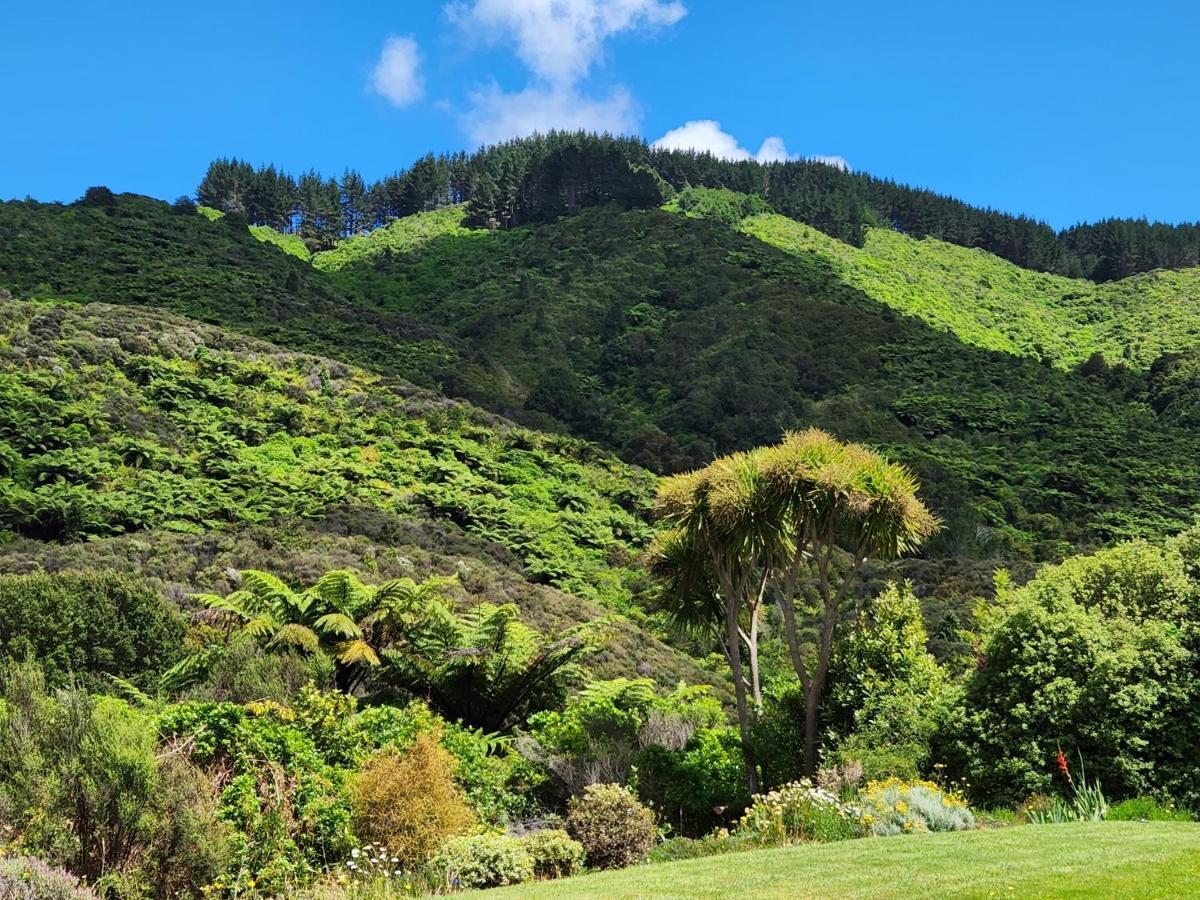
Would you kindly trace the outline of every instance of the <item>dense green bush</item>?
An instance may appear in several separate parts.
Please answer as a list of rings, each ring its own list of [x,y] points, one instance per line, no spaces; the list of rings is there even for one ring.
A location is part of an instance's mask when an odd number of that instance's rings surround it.
[[[64,573],[49,575],[0,576],[0,658],[23,659],[30,655],[39,661],[52,685],[64,685],[73,673],[90,685],[109,686],[106,675],[119,676],[144,686],[180,656],[184,630],[183,618],[171,604],[142,583],[109,573]]]
[[[91,882],[111,886],[112,896],[195,897],[232,862],[229,829],[218,818],[213,780],[189,764],[182,748],[160,755],[154,719],[111,697],[92,697],[76,689],[48,697],[40,670],[33,663],[7,664],[0,675],[0,819],[15,831],[20,848],[70,870]]]
[[[826,760],[832,764],[861,763],[864,777],[871,781],[893,776],[912,779],[927,771],[933,763],[931,741],[950,699],[949,678],[927,649],[928,639],[919,604],[909,585],[891,584],[841,631],[834,644],[825,703],[820,713],[826,732]]]
[[[1162,548],[1135,541],[1047,568],[1023,588],[1001,586],[997,606],[983,622],[981,661],[964,686],[962,712],[945,724],[946,744],[975,796],[993,803],[1016,803],[1030,794],[1055,789],[1055,756],[1060,747],[1087,760],[1088,771],[1113,798],[1160,791],[1191,805],[1200,795],[1193,750],[1200,738],[1193,712],[1200,696],[1196,665],[1200,648],[1197,614],[1198,589],[1184,552],[1194,545],[1194,530]]]
[[[568,833],[560,829],[544,829],[523,837],[524,848],[532,860],[534,876],[539,879],[557,879],[577,874],[582,869],[585,859],[585,850],[581,843],[571,838]]]
[[[928,637],[919,605],[909,584],[887,583],[870,605],[852,615],[835,637],[824,703],[820,712],[823,763],[828,766],[859,764],[866,779],[913,778],[926,773],[936,761],[932,745],[935,733],[949,713],[954,694],[949,675],[928,651]],[[765,692],[763,713],[754,725],[755,749],[769,784],[781,784],[803,777],[803,749],[794,737],[803,732],[805,709],[803,694],[795,678],[773,679]]]
[[[570,698],[563,710],[548,710],[531,717],[520,745],[523,752],[552,775],[565,796],[576,793],[588,784],[599,781],[624,782],[644,754],[650,747],[673,752],[683,750],[697,731],[724,725],[724,713],[708,687],[679,684],[673,692],[663,696],[650,678],[619,678],[588,683]]]
[[[637,758],[638,794],[656,809],[681,834],[702,834],[725,821],[749,803],[750,798],[746,788],[745,767],[737,728],[727,726],[719,728],[706,728],[695,731],[682,748],[670,748],[655,744],[644,748]]]
[[[445,877],[446,885],[458,889],[475,889],[517,884],[530,880],[534,874],[534,863],[523,841],[506,835],[482,834],[453,838],[446,842],[430,862],[430,869]]]
[[[656,826],[653,812],[639,802],[635,795],[626,788],[616,784],[594,784],[586,787],[581,795],[569,800],[566,831],[584,847],[588,865],[600,869],[620,868],[643,861],[650,852],[656,838]]]
[[[264,890],[278,890],[285,884],[308,878],[329,860],[345,857],[352,843],[350,797],[344,785],[345,771],[328,763],[310,731],[291,709],[272,702],[241,704],[190,701],[163,707],[157,715],[159,732],[165,739],[187,745],[195,761],[204,766],[214,766],[226,771],[219,802],[219,817],[231,827],[231,853],[237,863],[222,879],[233,889],[244,890],[252,880]]]

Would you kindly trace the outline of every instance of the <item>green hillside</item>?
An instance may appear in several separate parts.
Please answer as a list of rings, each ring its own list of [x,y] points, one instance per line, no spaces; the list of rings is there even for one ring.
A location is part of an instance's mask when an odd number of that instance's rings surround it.
[[[463,226],[465,211],[461,204],[401,218],[365,234],[341,241],[335,248],[317,253],[313,258],[313,265],[320,270],[334,271],[356,263],[369,263],[392,255],[412,252],[438,238],[452,236],[462,236],[475,233]]]
[[[717,222],[659,212],[595,208],[552,223],[500,231],[463,231],[452,208],[405,219],[324,255],[326,272],[249,236],[244,228],[142,198],[121,197],[110,206],[55,206],[15,203],[0,205],[0,284],[19,295],[157,306],[444,391],[535,427],[569,431],[617,450],[627,461],[663,472],[704,463],[715,453],[774,441],[783,429],[813,424],[884,449],[913,467],[947,527],[931,549],[934,555],[1047,558],[1130,534],[1162,534],[1190,521],[1200,500],[1200,471],[1192,449],[1198,421],[1195,352],[1140,371],[1090,364],[1082,371],[976,345],[1004,341],[1033,353],[1035,324],[1051,340],[1067,313],[1040,313],[1064,280],[1024,272],[978,252],[873,232],[870,247],[889,246],[889,263],[785,223],[818,247],[781,250]],[[1147,324],[1146,337],[1127,332],[1130,346],[1187,343],[1183,318],[1142,298],[1139,285],[1189,284],[1194,272],[1155,273],[1104,287],[1125,303],[1124,321]],[[994,285],[1008,280],[1017,286],[985,293],[993,312],[967,320],[956,286],[978,280],[980,268]],[[1001,316],[1006,295],[1023,295],[1025,316]],[[876,297],[892,282],[911,290],[888,305]],[[897,305],[924,308],[922,316],[902,315]],[[1119,333],[1116,314],[1103,327]],[[1091,355],[1070,345],[1071,359]],[[872,283],[860,272],[882,271]]]
[[[629,460],[660,471],[691,467],[720,451],[769,442],[784,428],[816,423],[845,438],[879,445],[913,466],[948,528],[939,551],[991,555],[1054,555],[1072,544],[1102,542],[1120,534],[1158,532],[1189,520],[1196,508],[1196,474],[1187,458],[1193,427],[1183,424],[1194,402],[1187,390],[1166,401],[1166,375],[1099,368],[1087,375],[963,341],[954,332],[899,312],[851,283],[827,252],[783,252],[714,222],[647,212],[597,209],[544,226],[435,240],[421,251],[335,273],[375,313],[422,319],[472,350],[440,376],[445,388],[540,427],[563,427],[616,448]],[[1012,270],[1007,263],[954,247],[955,251]],[[1027,319],[1045,327],[1032,298]]]
[[[472,560],[476,591],[500,579],[534,622],[560,627],[608,611],[635,612],[631,600],[643,577],[637,559],[649,532],[645,516],[653,478],[573,438],[537,434],[408,384],[154,311],[94,304],[81,306],[0,299],[0,529],[0,569],[109,568],[136,573],[185,591],[221,589],[231,568],[266,568],[303,577],[342,565],[404,575],[394,543],[408,544],[425,571],[453,572]],[[609,671],[627,675],[638,646],[655,647],[671,677],[703,677],[695,665],[630,624],[623,624]]]
[[[952,334],[974,346],[1038,358],[1048,357],[1061,367],[1076,365],[1098,351],[1109,360],[1145,369],[1161,355],[1200,344],[1200,269],[1162,270],[1103,284],[1026,270],[982,250],[968,249],[931,238],[916,240],[889,229],[869,228],[861,249],[839,241],[811,227],[777,214],[758,214],[739,223],[744,232],[796,255],[815,254],[829,262],[840,279],[876,300]]]
[[[91,189],[78,204],[0,203],[0,892],[99,898],[382,898],[511,885],[525,895],[868,895],[891,883],[934,895],[1053,894],[1069,879],[1075,894],[1181,893],[1195,876],[1200,678],[1200,341],[1196,340],[1196,270],[1156,271],[1104,285],[1033,273],[978,251],[874,228],[857,248],[778,215],[753,193],[677,188],[686,171],[635,166],[636,140],[600,141],[586,153],[558,134],[472,161],[427,159],[366,195],[361,177],[291,179],[226,160],[206,180],[213,208]],[[745,165],[746,175],[784,178],[791,212],[853,229],[870,209],[812,209],[818,167]],[[990,215],[923,228],[941,233],[1005,223]]]
[[[612,550],[634,555],[648,533],[643,515],[652,486],[649,476],[568,438],[538,435],[407,385],[324,359],[293,353],[161,313],[99,305],[78,307],[0,299],[5,325],[0,352],[0,453],[6,473],[0,525],[22,535],[45,540],[77,540],[157,527],[194,533],[284,519],[311,520],[332,504],[360,504],[403,515],[434,513],[508,548],[538,577],[615,606],[627,605],[629,590],[607,562]]]

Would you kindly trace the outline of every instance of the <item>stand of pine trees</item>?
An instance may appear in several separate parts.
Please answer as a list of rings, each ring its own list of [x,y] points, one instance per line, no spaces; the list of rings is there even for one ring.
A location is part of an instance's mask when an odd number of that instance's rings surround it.
[[[484,148],[473,154],[427,155],[405,170],[368,184],[357,171],[347,168],[339,180],[310,171],[296,178],[269,165],[258,167],[237,159],[214,160],[197,191],[197,201],[227,213],[243,214],[250,222],[300,234],[311,249],[326,249],[339,238],[386,224],[394,219],[452,204],[467,203],[468,222],[479,227],[508,228],[569,215],[590,206],[614,203],[626,209],[656,207],[687,186],[724,188],[764,198],[776,211],[858,246],[867,227],[890,227],[918,237],[930,236],[963,246],[982,248],[1026,268],[1105,282],[1157,268],[1200,266],[1200,224],[1169,225],[1138,220],[1109,220],[1057,232],[1041,221],[968,205],[950,197],[810,160],[763,164],[752,161],[725,161],[707,154],[654,149],[638,138],[565,132],[553,132]]]

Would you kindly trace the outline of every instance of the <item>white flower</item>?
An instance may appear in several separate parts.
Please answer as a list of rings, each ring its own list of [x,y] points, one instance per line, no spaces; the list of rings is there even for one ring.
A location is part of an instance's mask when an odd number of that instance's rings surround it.
[[[357,859],[360,855],[360,851],[357,847],[351,850],[351,857]]]

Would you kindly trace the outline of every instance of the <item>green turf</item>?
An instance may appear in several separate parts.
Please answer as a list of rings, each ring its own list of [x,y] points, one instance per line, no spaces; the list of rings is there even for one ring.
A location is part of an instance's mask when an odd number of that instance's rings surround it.
[[[1031,826],[964,833],[872,839],[725,855],[690,861],[642,866],[620,871],[492,891],[488,895],[539,898],[596,897],[612,898],[793,897],[1195,897],[1200,890],[1200,824],[1108,822],[1038,827]]]

